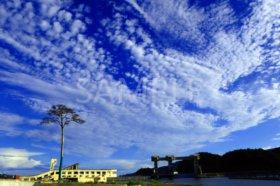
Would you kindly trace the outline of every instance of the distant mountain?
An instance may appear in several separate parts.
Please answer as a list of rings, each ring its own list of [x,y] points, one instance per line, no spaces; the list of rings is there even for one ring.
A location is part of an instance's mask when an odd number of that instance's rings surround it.
[[[199,164],[201,167],[203,173],[226,173],[261,172],[280,172],[280,148],[275,148],[266,150],[262,149],[243,149],[231,151],[226,153],[222,155],[214,154],[206,152],[200,152],[200,157]],[[175,170],[180,174],[193,173],[193,161],[191,158],[186,160],[174,162],[172,165],[174,170]],[[128,175],[130,176],[149,176],[153,174],[153,169],[149,168],[142,168],[134,173]],[[164,172],[168,171],[168,166],[164,166],[159,168],[159,172]]]
[[[151,176],[153,173],[153,169],[149,168],[140,168],[140,169],[133,173],[124,175],[125,176]]]

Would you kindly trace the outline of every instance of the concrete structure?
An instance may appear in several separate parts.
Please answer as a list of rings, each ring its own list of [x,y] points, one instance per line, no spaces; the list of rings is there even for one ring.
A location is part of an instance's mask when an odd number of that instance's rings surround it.
[[[105,183],[107,182],[107,178],[113,178],[117,177],[117,170],[115,169],[79,169],[79,164],[74,164],[72,165],[62,169],[62,179],[64,180],[76,182],[81,182],[83,183],[88,182],[101,183]],[[38,175],[30,176],[24,176],[20,177],[20,180],[26,181],[30,181],[51,182],[58,181],[59,174],[58,176],[58,170],[54,170],[54,164],[53,166],[54,161],[56,164],[56,161],[52,160],[51,163],[49,172],[45,172]]]
[[[194,154],[196,155],[185,157],[176,157],[172,155],[170,156],[160,157],[156,155],[151,157],[151,161],[154,163],[153,176],[155,178],[159,178],[158,167],[158,161],[167,161],[168,163],[169,178],[170,177],[172,177],[176,171],[173,170],[172,162],[175,161],[189,159],[193,159],[194,165],[194,173],[195,177],[197,177],[202,174],[202,171],[198,161],[199,161],[200,157],[199,154]]]

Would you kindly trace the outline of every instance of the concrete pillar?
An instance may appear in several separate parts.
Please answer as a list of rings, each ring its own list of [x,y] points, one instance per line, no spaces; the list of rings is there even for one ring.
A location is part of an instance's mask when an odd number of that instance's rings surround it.
[[[158,165],[159,157],[157,156],[152,156],[151,158],[151,162],[152,160],[154,162],[153,177],[157,179],[159,177],[158,172]]]
[[[172,179],[173,177],[173,170],[172,161],[176,159],[175,158],[174,156],[166,156],[165,159],[167,160],[168,164],[169,178]]]
[[[201,176],[202,172],[201,167],[199,164],[199,160],[200,158],[199,154],[195,154],[197,155],[194,155],[194,176],[197,177]]]
[[[172,179],[173,177],[173,171],[172,160],[170,159],[169,158],[168,163],[169,177],[169,179]]]
[[[158,171],[158,161],[156,159],[154,162],[154,173],[157,173]]]

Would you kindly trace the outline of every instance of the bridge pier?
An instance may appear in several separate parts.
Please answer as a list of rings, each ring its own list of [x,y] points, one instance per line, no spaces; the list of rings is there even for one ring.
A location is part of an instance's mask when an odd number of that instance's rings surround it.
[[[151,159],[151,161],[155,162],[154,163],[153,176],[156,180],[157,179],[159,178],[158,173],[158,166],[159,156],[152,156]]]
[[[172,179],[173,177],[174,172],[173,171],[172,161],[176,159],[175,158],[174,156],[166,156],[165,159],[167,160],[168,164],[169,178]]]
[[[194,157],[194,176],[196,177],[200,177],[202,174],[201,166],[199,165],[199,161],[200,157],[199,154],[196,154]]]

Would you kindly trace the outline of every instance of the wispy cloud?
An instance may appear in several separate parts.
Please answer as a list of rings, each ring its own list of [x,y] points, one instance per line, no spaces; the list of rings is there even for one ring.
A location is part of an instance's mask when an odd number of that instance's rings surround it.
[[[272,11],[279,5],[268,1],[261,1],[253,5],[253,13],[239,29],[225,30],[220,23],[229,24],[235,21],[230,6],[226,4],[215,5],[210,13],[190,6],[180,1],[152,2],[151,6],[141,4],[131,3],[145,18],[152,28],[158,31],[166,30],[171,35],[187,41],[193,41],[206,47],[202,54],[188,54],[188,51],[183,52],[173,47],[160,47],[136,18],[125,18],[121,12],[115,13],[112,20],[108,19],[102,21],[103,28],[99,30],[98,38],[84,33],[88,26],[82,15],[82,8],[72,11],[67,10],[68,5],[55,1],[49,4],[43,1],[39,3],[40,12],[36,14],[32,3],[23,2],[18,5],[9,3],[2,4],[0,10],[0,40],[26,58],[21,58],[11,52],[4,52],[8,59],[3,62],[9,70],[0,70],[0,82],[31,91],[34,94],[27,96],[23,95],[23,101],[32,108],[44,112],[51,104],[64,103],[77,109],[87,121],[85,125],[68,127],[66,134],[66,142],[74,145],[67,146],[66,151],[97,158],[109,158],[119,147],[126,148],[133,146],[145,156],[157,153],[161,154],[173,152],[177,154],[185,154],[191,149],[198,148],[209,142],[218,142],[234,131],[243,130],[259,124],[268,119],[280,117],[280,86],[253,86],[239,80],[257,72],[267,71],[266,65],[269,58],[271,69],[280,71],[277,66],[279,53],[276,49],[269,50],[263,45],[270,42],[270,36],[274,38],[272,44],[276,46],[280,39],[275,36],[279,31],[272,26],[279,23],[278,11]],[[108,71],[117,71],[119,66],[111,66],[114,62],[113,53],[101,47],[103,41],[97,41],[99,37],[105,37],[112,47],[119,47],[130,53],[131,66],[145,75],[128,71],[123,78],[131,77],[142,91],[134,91],[124,82],[115,78]],[[211,18],[211,41],[204,46],[206,38],[200,28]],[[28,132],[27,136],[34,138],[55,134],[51,132],[43,133],[43,128]],[[119,162],[133,167],[133,163],[120,160]],[[197,110],[187,108],[188,103],[196,106]],[[217,17],[212,19],[209,15],[218,12]],[[261,76],[255,81],[264,81]],[[25,27],[19,25],[29,22]],[[274,81],[279,83],[279,78]]]
[[[16,136],[22,134],[22,131],[19,131],[17,127],[17,125],[20,125],[24,120],[24,118],[18,115],[10,113],[6,113],[2,112],[1,114],[0,112],[0,121],[1,119],[0,131],[1,133],[6,135],[9,136]]]

